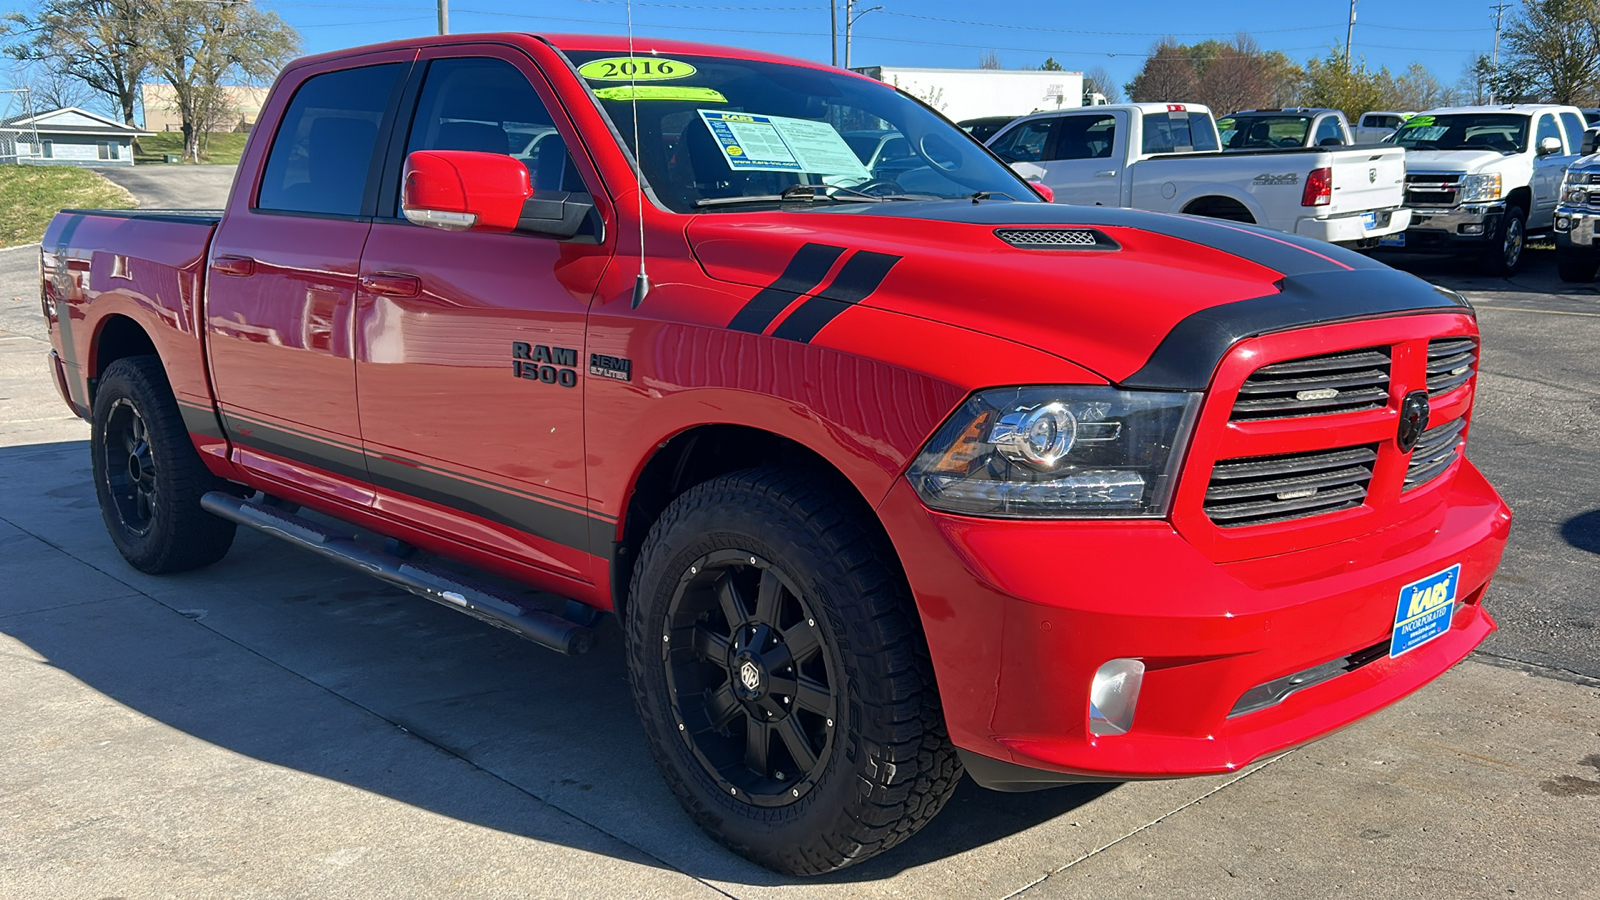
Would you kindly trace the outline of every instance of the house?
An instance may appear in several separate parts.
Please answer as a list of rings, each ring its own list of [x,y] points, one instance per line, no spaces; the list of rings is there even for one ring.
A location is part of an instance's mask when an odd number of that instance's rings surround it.
[[[66,107],[29,116],[16,116],[0,122],[0,144],[14,147],[15,160],[20,163],[92,166],[133,165],[133,139],[151,133],[75,107]]]
[[[269,89],[264,87],[221,85],[222,99],[208,121],[200,129],[211,133],[248,132],[255,123],[265,102]],[[173,88],[169,84],[148,83],[140,85],[144,127],[151,132],[181,131],[181,117]]]

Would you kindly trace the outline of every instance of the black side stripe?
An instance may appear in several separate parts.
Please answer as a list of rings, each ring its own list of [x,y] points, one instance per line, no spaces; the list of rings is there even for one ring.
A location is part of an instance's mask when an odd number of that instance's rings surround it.
[[[781,323],[773,333],[774,337],[808,343],[824,327],[845,310],[863,300],[877,290],[891,269],[903,257],[869,251],[860,251],[848,259],[835,279],[822,291],[807,300]]]
[[[365,457],[360,448],[337,443],[288,430],[282,427],[247,419],[232,411],[223,413],[229,439],[239,446],[266,451],[287,459],[301,461],[346,478],[362,482],[371,482]]]
[[[218,422],[216,413],[213,409],[192,404],[180,400],[177,404],[187,432],[214,439],[220,439],[225,436]]]
[[[808,293],[817,287],[846,248],[808,242],[798,250],[781,275],[770,285],[759,292],[741,308],[728,325],[730,329],[759,334],[798,296]]]

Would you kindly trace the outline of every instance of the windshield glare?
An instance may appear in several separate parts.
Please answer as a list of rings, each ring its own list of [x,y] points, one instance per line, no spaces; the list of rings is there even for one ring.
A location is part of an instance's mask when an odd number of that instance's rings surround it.
[[[1271,116],[1233,116],[1217,121],[1224,147],[1228,149],[1262,149],[1303,147],[1312,122],[1311,116],[1276,115]]]
[[[646,181],[662,204],[679,213],[759,208],[760,202],[739,203],[737,198],[772,198],[797,185],[812,185],[815,190],[790,193],[815,204],[830,199],[962,199],[987,191],[1030,203],[1038,199],[1020,179],[962,131],[891,87],[841,72],[725,57],[636,53],[632,64],[624,54],[584,51],[567,53],[628,146],[636,153]],[[634,129],[634,108],[638,114],[638,147]]]
[[[1527,150],[1528,117],[1519,115],[1501,114],[1416,115],[1405,122],[1396,135],[1395,142],[1407,148],[1423,150],[1487,150],[1505,153],[1520,153]]]

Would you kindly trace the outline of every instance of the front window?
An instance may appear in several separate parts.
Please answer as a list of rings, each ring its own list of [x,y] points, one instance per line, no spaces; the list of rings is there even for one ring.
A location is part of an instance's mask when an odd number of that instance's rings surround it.
[[[1235,116],[1219,120],[1218,126],[1222,133],[1223,145],[1229,150],[1246,149],[1266,149],[1304,147],[1314,119],[1310,116],[1292,115],[1255,115],[1251,116]]]
[[[965,199],[984,192],[1027,202],[1038,199],[1025,184],[970,137],[922,105],[890,87],[843,72],[726,57],[650,55],[583,51],[568,54],[638,161],[648,184],[662,204],[679,213],[742,209],[794,201],[851,203],[903,199]]]
[[[1521,153],[1527,150],[1528,120],[1526,116],[1510,114],[1451,114],[1447,115],[1419,115],[1408,119],[1396,136],[1396,143],[1409,149],[1428,150],[1489,150],[1504,153]]]

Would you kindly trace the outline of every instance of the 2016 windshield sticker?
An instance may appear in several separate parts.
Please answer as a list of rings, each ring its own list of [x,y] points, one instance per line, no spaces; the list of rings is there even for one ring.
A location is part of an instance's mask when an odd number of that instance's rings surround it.
[[[622,85],[618,86],[594,89],[594,94],[602,100],[621,101],[681,101],[727,103],[726,97],[719,92],[708,88],[674,85]]]
[[[714,137],[729,167],[736,171],[783,171],[852,176],[867,179],[870,173],[839,134],[828,122],[707,110],[697,110]]]
[[[698,69],[689,63],[667,58],[634,56],[597,59],[582,65],[578,70],[581,76],[589,80],[639,82],[673,80],[694,75]]]

